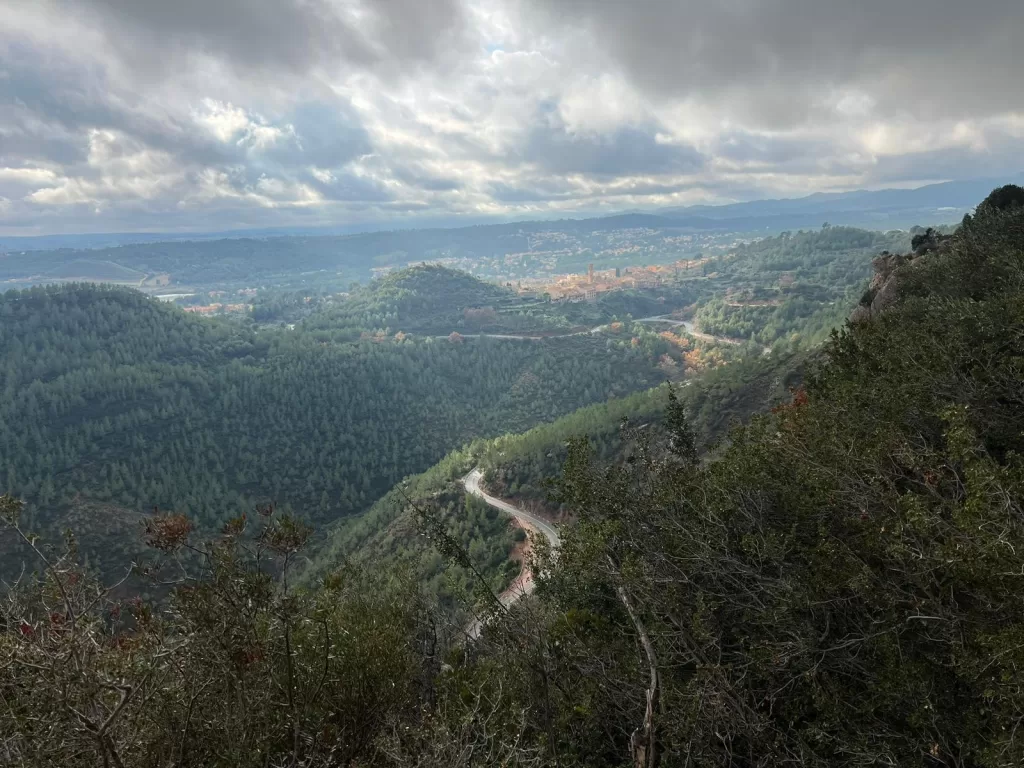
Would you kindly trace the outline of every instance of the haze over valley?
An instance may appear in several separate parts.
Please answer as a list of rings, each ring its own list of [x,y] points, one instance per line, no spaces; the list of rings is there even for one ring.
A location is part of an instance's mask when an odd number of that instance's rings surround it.
[[[1024,91],[1011,67],[1024,17],[1019,3],[726,1],[279,0],[195,2],[11,0],[0,7],[0,766],[519,768],[772,768],[779,766],[1006,768],[1023,764],[1024,368]]]

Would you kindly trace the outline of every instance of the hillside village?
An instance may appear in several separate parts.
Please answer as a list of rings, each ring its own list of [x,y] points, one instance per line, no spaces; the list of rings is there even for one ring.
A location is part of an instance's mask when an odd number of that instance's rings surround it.
[[[666,279],[684,276],[710,276],[705,269],[711,257],[684,259],[665,265],[631,266],[597,271],[592,263],[585,274],[573,273],[546,278],[520,281],[518,285],[520,292],[547,296],[552,301],[582,302],[596,299],[599,294],[617,290],[660,287]]]

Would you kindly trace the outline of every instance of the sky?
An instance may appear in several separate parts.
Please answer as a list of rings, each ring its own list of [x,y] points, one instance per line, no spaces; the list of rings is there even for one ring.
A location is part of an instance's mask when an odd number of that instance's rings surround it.
[[[941,180],[996,176],[1024,170],[1024,80],[1018,70],[1017,38],[1024,29],[1024,2],[1014,0],[276,0],[0,0],[0,234],[25,235],[80,232],[193,231],[559,216],[923,184]]]

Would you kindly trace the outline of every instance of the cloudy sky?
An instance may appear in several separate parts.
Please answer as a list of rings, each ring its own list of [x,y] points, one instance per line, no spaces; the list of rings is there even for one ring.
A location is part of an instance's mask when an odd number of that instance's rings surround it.
[[[1019,71],[1018,37],[1024,29],[1024,2],[1014,0],[337,0],[0,0],[0,233],[202,230],[540,216],[751,199],[995,175],[1024,169],[1024,80]]]

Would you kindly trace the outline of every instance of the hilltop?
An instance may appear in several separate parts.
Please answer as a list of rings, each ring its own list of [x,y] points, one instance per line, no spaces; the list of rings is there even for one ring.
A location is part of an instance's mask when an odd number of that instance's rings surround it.
[[[515,324],[514,320],[499,321],[499,313],[510,319],[520,308],[530,305],[509,288],[483,281],[464,272],[437,265],[424,264],[394,271],[357,290],[340,306],[320,315],[311,323],[311,327],[354,328],[365,330],[384,329],[392,334],[399,331],[427,334],[447,334],[456,330],[466,330],[468,326],[480,331],[499,329]]]
[[[664,312],[690,303],[696,294],[683,286],[667,285],[648,291],[619,291],[602,295],[587,303],[560,303],[529,293],[520,294],[508,286],[497,285],[461,271],[438,265],[425,264],[394,271],[356,290],[345,300],[310,318],[304,325],[308,330],[391,335],[397,332],[446,336],[453,332],[466,335],[556,336],[587,332],[618,317]]]

